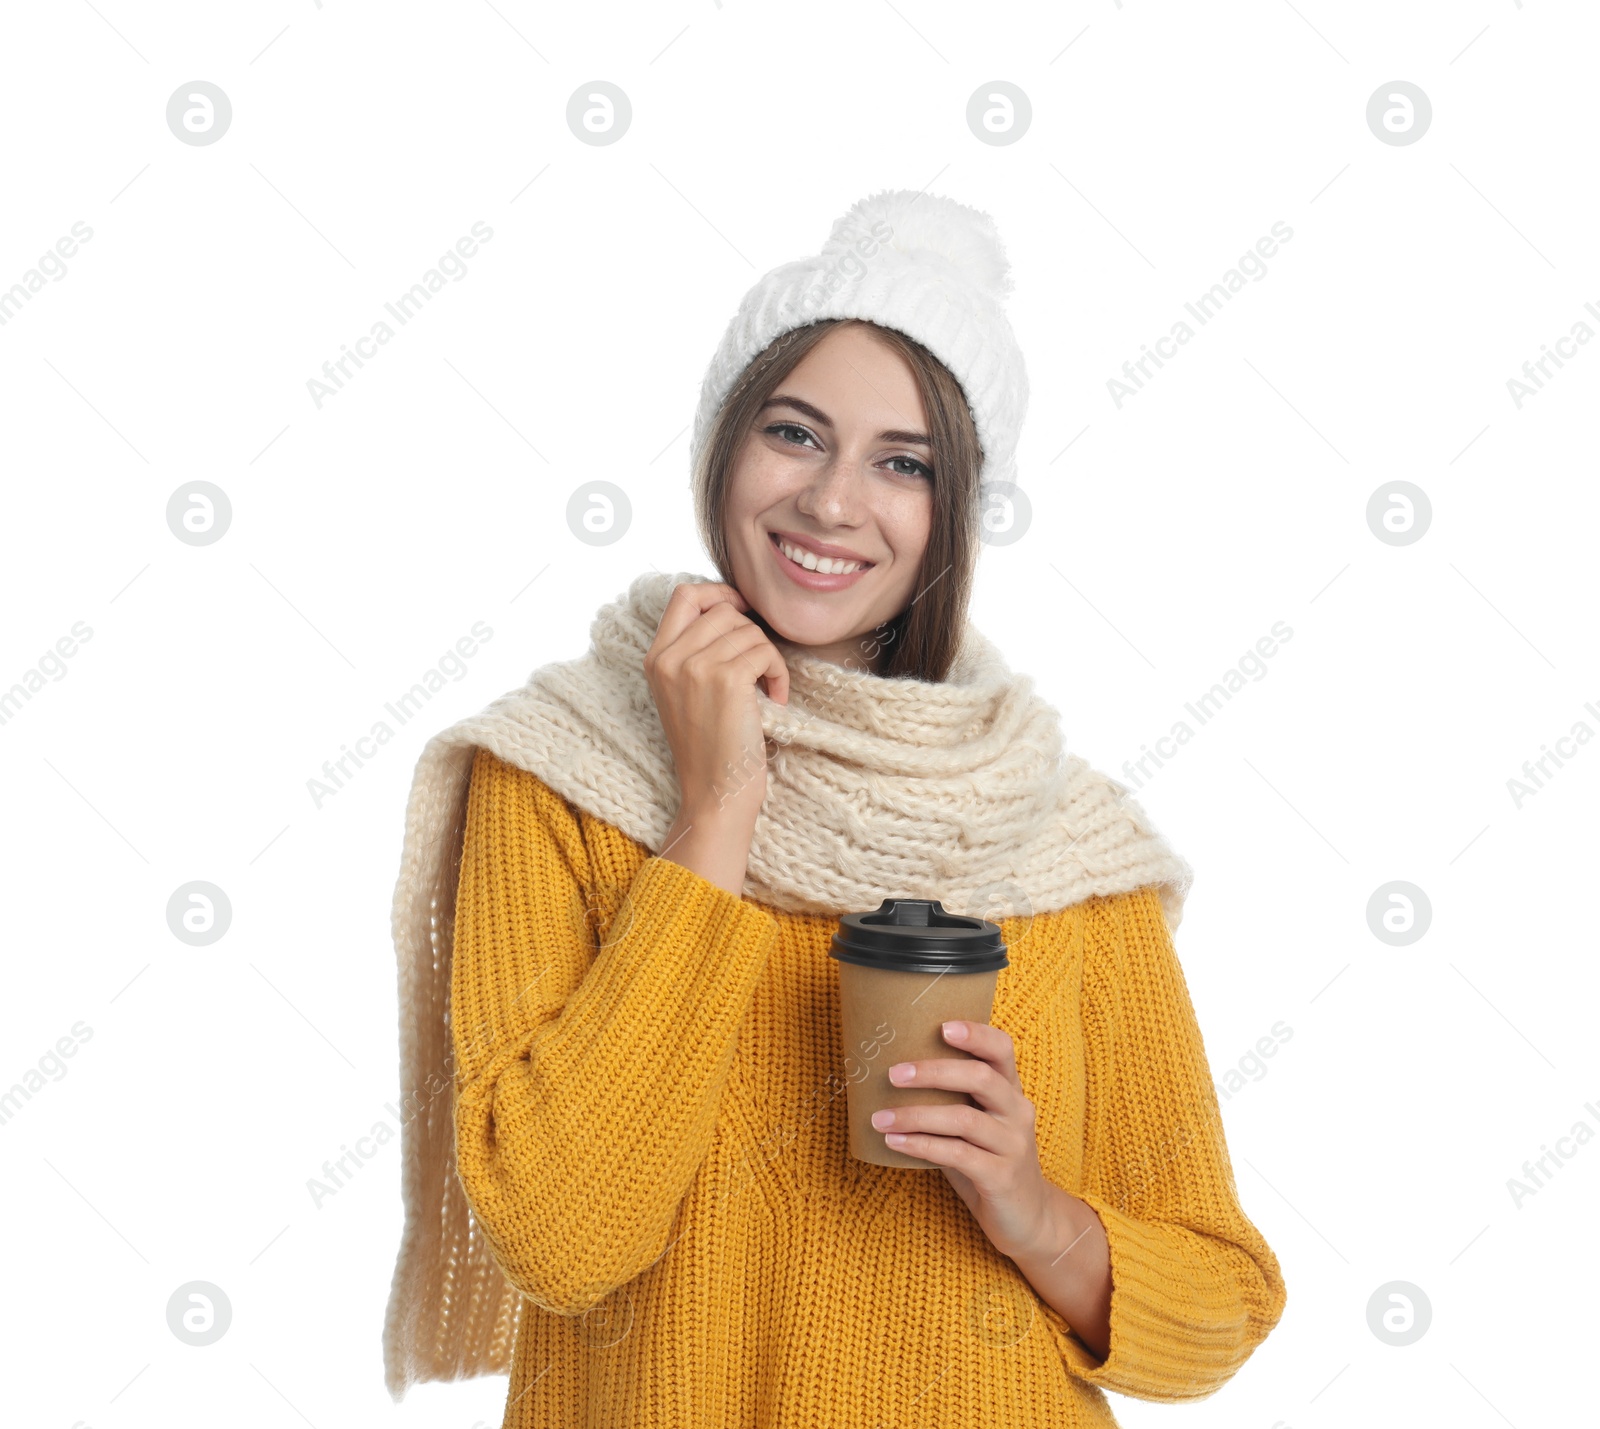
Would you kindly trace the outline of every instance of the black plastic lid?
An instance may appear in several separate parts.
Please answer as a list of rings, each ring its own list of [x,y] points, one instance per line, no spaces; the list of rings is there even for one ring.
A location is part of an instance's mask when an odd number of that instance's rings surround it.
[[[913,972],[977,973],[1003,969],[1009,965],[999,926],[984,919],[946,912],[939,900],[909,899],[885,899],[876,911],[842,914],[830,948],[830,957],[866,967]]]

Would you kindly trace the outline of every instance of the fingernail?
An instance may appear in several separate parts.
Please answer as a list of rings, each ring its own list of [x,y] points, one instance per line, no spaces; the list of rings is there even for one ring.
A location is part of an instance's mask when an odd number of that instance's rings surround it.
[[[963,1022],[954,1021],[943,1023],[943,1032],[948,1040],[957,1041],[964,1039],[968,1030]]]
[[[874,1113],[871,1118],[871,1123],[874,1128],[882,1130],[894,1124],[894,1111],[885,1109]]]
[[[914,1064],[903,1063],[894,1065],[889,1068],[888,1075],[891,1080],[898,1083],[911,1080],[914,1076],[915,1070]]]

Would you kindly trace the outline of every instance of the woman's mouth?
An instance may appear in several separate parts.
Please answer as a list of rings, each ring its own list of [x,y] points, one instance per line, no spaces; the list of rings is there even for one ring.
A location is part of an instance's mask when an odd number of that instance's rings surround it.
[[[819,557],[775,533],[769,533],[769,544],[779,565],[793,582],[805,589],[817,591],[833,591],[849,587],[873,567],[874,563],[839,560]]]

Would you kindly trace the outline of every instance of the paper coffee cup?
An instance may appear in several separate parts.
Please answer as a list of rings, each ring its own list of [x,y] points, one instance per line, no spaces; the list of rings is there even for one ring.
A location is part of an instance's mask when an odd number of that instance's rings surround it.
[[[944,1039],[941,1023],[954,1019],[989,1022],[999,972],[1009,965],[999,926],[983,919],[948,913],[938,900],[885,899],[877,910],[842,915],[829,952],[839,963],[841,1018],[851,1157],[873,1164],[918,1169],[937,1169],[936,1163],[892,1149],[869,1119],[880,1108],[919,1104],[976,1104],[967,1093],[935,1087],[897,1086],[888,1080],[887,1067],[901,1062],[972,1056]]]

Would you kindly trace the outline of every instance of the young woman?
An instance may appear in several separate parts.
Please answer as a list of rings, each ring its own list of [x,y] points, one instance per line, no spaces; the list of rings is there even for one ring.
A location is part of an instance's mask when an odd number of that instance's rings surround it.
[[[649,572],[597,616],[587,656],[536,670],[526,686],[431,739],[417,766],[394,918],[401,968],[407,1226],[384,1335],[389,1386],[510,1370],[505,1426],[1072,1426],[1114,1424],[1103,1390],[1173,1402],[1213,1394],[1278,1323],[1287,1295],[1276,1257],[1239,1206],[1204,1047],[1171,938],[1191,876],[1121,787],[1061,748],[1058,717],[965,616],[979,543],[980,493],[1009,479],[1028,386],[1001,300],[1009,285],[1004,254],[987,217],[952,201],[903,191],[870,196],[839,220],[818,257],[773,269],[745,298],[708,372],[693,442],[693,485],[702,535],[721,580]],[[843,1047],[831,937],[843,912],[874,910],[885,897],[928,897],[999,923],[1009,951],[989,1021],[945,1024],[954,1056],[886,1066],[894,1084],[961,1091],[967,1103],[902,1106],[879,1130],[925,1169],[869,1165],[847,1152],[846,1087],[891,1061],[883,1047]]]

